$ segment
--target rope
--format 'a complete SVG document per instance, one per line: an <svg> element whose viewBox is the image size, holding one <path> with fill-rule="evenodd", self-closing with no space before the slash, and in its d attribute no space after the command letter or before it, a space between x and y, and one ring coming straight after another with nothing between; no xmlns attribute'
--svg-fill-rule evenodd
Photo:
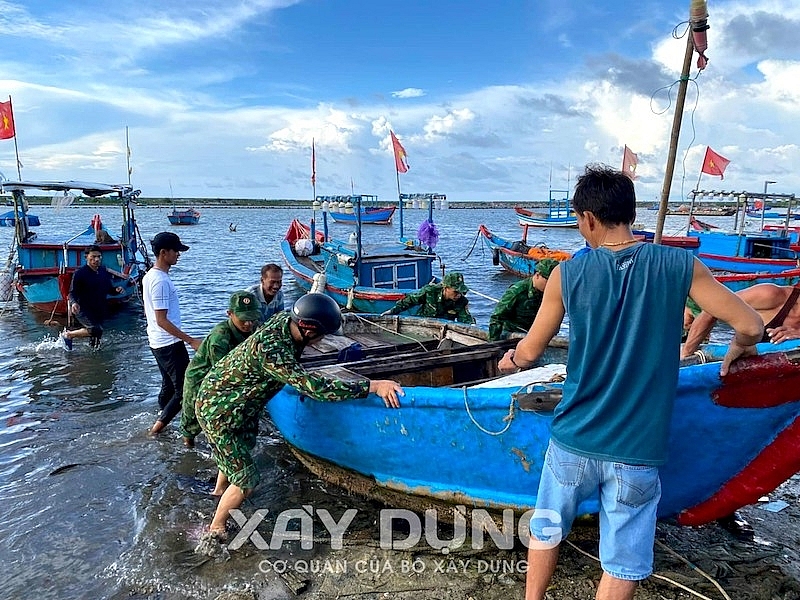
<svg viewBox="0 0 800 600"><path fill-rule="evenodd" d="M671 548L659 540L655 540L657 545L692 568L709 581L718 589L723 597L727 600L731 600L730 596L725 591L717 581L687 559L676 552Z"/></svg>
<svg viewBox="0 0 800 600"><path fill-rule="evenodd" d="M463 262L465 262L469 257L473 251L475 247L480 236L480 230L476 233L475 237L472 242L469 249L465 255L461 258L459 259Z"/></svg>
<svg viewBox="0 0 800 600"><path fill-rule="evenodd" d="M498 303L500 301L497 299L479 292L471 288L470 288L468 293L474 294L485 299Z"/></svg>
<svg viewBox="0 0 800 600"><path fill-rule="evenodd" d="M481 426L474 417L470 409L468 401L467 387L463 386L463 391L465 408L468 415L473 424L481 431L486 434L494 436L498 436L506 432L509 428L514 418L515 414L514 406L515 400L512 394L508 415L502 419L506 424L502 430L495 432L490 431Z"/></svg>
<svg viewBox="0 0 800 600"><path fill-rule="evenodd" d="M651 577L664 581L673 585L702 600L712 600L711 598L693 590L674 580L654 572ZM720 585L709 576L693 565L685 559L658 541L656 539L656 543L666 548L676 556L698 571L702 575L711 581L720 591L726 600L731 600L729 595L722 589ZM583 550L573 543L568 540L563 540L569 545L581 554L599 563L599 558Z"/></svg>

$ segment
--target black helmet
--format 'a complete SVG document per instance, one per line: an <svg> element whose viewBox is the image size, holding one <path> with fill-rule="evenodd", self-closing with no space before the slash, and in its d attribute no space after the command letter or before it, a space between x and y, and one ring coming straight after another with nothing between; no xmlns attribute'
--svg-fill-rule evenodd
<svg viewBox="0 0 800 600"><path fill-rule="evenodd" d="M342 320L341 311L336 302L328 296L320 293L308 293L299 298L294 304L291 311L291 318L298 326L315 329L325 335L334 333L340 328Z"/></svg>

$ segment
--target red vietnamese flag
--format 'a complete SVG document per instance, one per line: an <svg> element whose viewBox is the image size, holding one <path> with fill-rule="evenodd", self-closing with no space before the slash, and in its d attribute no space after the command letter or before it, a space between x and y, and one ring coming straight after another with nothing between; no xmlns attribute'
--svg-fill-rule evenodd
<svg viewBox="0 0 800 600"><path fill-rule="evenodd" d="M12 139L15 135L15 131L12 107L10 97L7 102L0 102L0 139Z"/></svg>
<svg viewBox="0 0 800 600"><path fill-rule="evenodd" d="M405 150L391 129L390 131L396 165L396 169L398 173L405 173L410 169L407 161L407 155Z"/></svg>
<svg viewBox="0 0 800 600"><path fill-rule="evenodd" d="M638 164L638 156L634 153L625 144L624 151L622 170L624 174L628 176L631 180L635 180L636 176L635 171Z"/></svg>
<svg viewBox="0 0 800 600"><path fill-rule="evenodd" d="M705 173L711 175L717 175L724 179L723 175L726 168L730 161L730 160L723 157L715 152L709 147L707 147L701 171L701 173Z"/></svg>

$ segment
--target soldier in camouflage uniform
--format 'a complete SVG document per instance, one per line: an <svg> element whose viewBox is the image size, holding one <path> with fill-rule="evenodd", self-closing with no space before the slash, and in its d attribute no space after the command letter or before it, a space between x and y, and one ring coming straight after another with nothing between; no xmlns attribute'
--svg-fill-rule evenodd
<svg viewBox="0 0 800 600"><path fill-rule="evenodd" d="M184 381L180 428L184 443L188 447L194 446L194 438L202 431L195 413L195 400L200 384L213 365L249 336L262 318L259 302L254 294L244 291L236 291L229 300L228 319L216 325L205 338L197 350L186 371Z"/></svg>
<svg viewBox="0 0 800 600"><path fill-rule="evenodd" d="M538 261L535 267L533 276L525 279L514 284L504 293L492 314L489 321L489 339L493 341L500 340L504 333L521 332L525 333L529 330L540 308L547 280L558 262L553 259L546 258Z"/></svg>
<svg viewBox="0 0 800 600"><path fill-rule="evenodd" d="M322 294L307 294L295 302L291 312L278 313L215 365L202 382L195 403L198 420L213 450L214 457L220 471L216 487L224 489L208 533L204 535L195 551L205 553L212 552L208 545L225 539L225 526L230 510L239 507L258 482L259 476L251 453L256 441L259 419L267 402L287 384L320 401L334 401L363 397L374 392L383 399L387 407L399 408L398 395L405 394L399 384L389 380L347 382L306 371L298 360L306 345L338 330L341 324L341 311L332 299Z"/></svg>
<svg viewBox="0 0 800 600"><path fill-rule="evenodd" d="M441 284L428 284L416 292L408 294L391 309L381 314L385 315L398 314L405 311L414 306L420 305L415 315L419 316L439 318L469 324L476 323L474 319L467 308L468 302L465 295L469 290L464 281L463 275L458 272L451 272L444 276Z"/></svg>

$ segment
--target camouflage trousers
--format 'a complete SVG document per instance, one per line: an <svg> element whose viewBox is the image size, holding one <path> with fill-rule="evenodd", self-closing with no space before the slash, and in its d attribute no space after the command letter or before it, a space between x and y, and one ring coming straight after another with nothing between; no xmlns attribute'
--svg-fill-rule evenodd
<svg viewBox="0 0 800 600"><path fill-rule="evenodd" d="M197 404L197 419L212 450L213 456L218 468L228 479L230 483L242 489L253 489L259 481L259 474L252 455L252 451L255 446L258 432L258 419L256 418L251 422L232 427L221 424L218 420L206 421L203 416L202 404Z"/></svg>

